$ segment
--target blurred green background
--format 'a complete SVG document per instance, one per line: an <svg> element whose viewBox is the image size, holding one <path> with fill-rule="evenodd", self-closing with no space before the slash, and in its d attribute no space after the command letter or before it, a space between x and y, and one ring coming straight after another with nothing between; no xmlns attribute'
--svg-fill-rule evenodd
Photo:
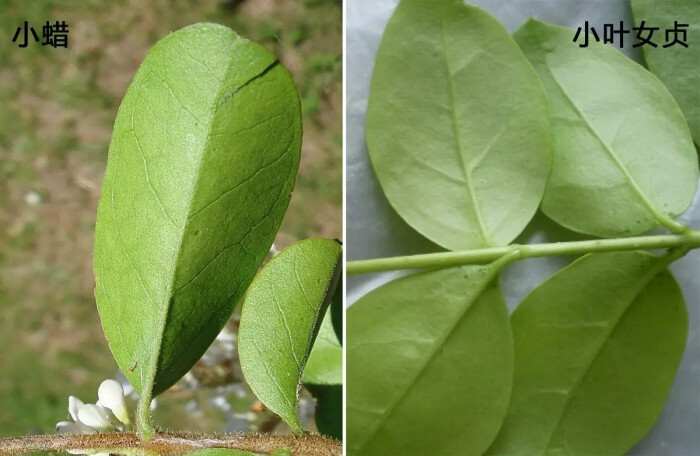
<svg viewBox="0 0 700 456"><path fill-rule="evenodd" d="M334 0L192 0L42 1L0 0L0 241L0 437L52 431L56 422L66 418L69 393L94 403L99 382L114 375L117 369L103 336L93 298L94 282L91 261L96 210L112 126L119 103L140 62L154 42L170 32L195 22L208 21L226 24L242 35L260 43L277 55L293 75L303 100L304 138L300 170L292 201L281 230L283 241L315 236L342 237L342 5ZM168 391L161 398L160 416L170 428L222 430L220 413L189 415L178 405L194 399L199 392ZM69 26L68 49L54 48L31 41L25 49L12 42L13 34L27 20L40 37L45 21L65 21ZM236 396L240 412L261 413L262 408L244 386ZM273 428L276 421L258 428Z"/></svg>

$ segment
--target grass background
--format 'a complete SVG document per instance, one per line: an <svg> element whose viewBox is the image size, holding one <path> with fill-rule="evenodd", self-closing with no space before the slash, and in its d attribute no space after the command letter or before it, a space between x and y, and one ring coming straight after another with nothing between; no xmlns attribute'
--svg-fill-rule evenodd
<svg viewBox="0 0 700 456"><path fill-rule="evenodd" d="M0 223L0 437L52 431L56 422L65 419L69 393L94 402L100 380L114 376L116 368L102 333L93 297L94 281L91 260L96 209L112 125L121 99L139 64L153 43L171 31L196 22L209 21L228 25L242 35L260 43L276 54L292 73L303 99L304 137L300 170L294 195L281 231L289 239L317 236L340 238L342 231L342 113L342 7L334 0L189 0L43 1L0 0ZM69 24L68 49L54 48L31 42L25 49L12 42L13 35L26 19L41 38L41 28L46 21L65 21ZM241 408L260 408L251 397L239 398ZM176 391L163 394L164 403L181 401ZM171 427L191 425L167 413Z"/></svg>

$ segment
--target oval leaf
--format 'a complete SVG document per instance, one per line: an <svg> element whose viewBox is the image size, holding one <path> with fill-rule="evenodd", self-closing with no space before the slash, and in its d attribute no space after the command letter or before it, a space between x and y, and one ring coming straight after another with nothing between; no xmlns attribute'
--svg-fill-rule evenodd
<svg viewBox="0 0 700 456"><path fill-rule="evenodd" d="M367 141L369 154L378 179L391 205L408 224L432 241L448 249L457 250L508 244L520 233L535 213L543 194L550 166L550 137L545 95L536 73L501 24L487 13L460 0L405 0L400 3L386 27L375 65L367 114Z"/></svg>
<svg viewBox="0 0 700 456"><path fill-rule="evenodd" d="M243 373L252 390L265 405L284 419L295 433L305 432L297 411L302 374L322 318L327 308L342 268L338 267L342 256L342 249L336 241L325 239L309 239L293 244L271 260L255 278L246 296L242 311L239 333L239 355Z"/></svg>
<svg viewBox="0 0 700 456"><path fill-rule="evenodd" d="M516 355L513 394L510 408L501 433L488 454L529 456L546 454L589 455L623 455L644 436L653 425L664 406L685 346L688 321L681 291L667 268L668 260L645 252L625 252L585 256L553 276L530 293L511 316Z"/></svg>
<svg viewBox="0 0 700 456"><path fill-rule="evenodd" d="M666 86L676 99L685 116L696 144L700 145L700 72L697 67L700 60L700 48L697 44L700 40L700 2L684 0L632 0L631 4L636 25L645 20L647 26L657 26L662 29L673 29L675 22L689 24L689 27L679 27L679 36L688 46L683 46L677 43L671 46L663 47L666 43L660 30L654 37L657 47L646 45L642 47L647 66ZM671 41L674 35L670 34Z"/></svg>
<svg viewBox="0 0 700 456"><path fill-rule="evenodd" d="M512 381L513 357L511 333L506 306L495 279L499 266L457 268L420 273L396 280L368 294L348 309L347 394L348 455L383 454L419 454L464 455L482 454L495 438L508 406Z"/></svg>
<svg viewBox="0 0 700 456"><path fill-rule="evenodd" d="M301 137L300 100L289 74L266 49L240 37L224 26L198 23L166 36L151 49L132 81L119 109L110 146L109 158L98 209L94 258L97 303L105 333L117 363L134 387L146 397L163 391L184 375L198 360L222 328L269 250L287 207L297 171Z"/></svg>
<svg viewBox="0 0 700 456"><path fill-rule="evenodd" d="M663 226L675 232L684 228L671 219L684 211L693 199L698 178L697 156L683 115L670 94L657 78L610 46L593 42L584 50L571 40L575 33L570 29L530 20L515 35L516 40L535 67L543 81L549 98L554 143L552 171L542 204L543 213L567 228L587 234L610 237L638 234L657 226Z"/></svg>

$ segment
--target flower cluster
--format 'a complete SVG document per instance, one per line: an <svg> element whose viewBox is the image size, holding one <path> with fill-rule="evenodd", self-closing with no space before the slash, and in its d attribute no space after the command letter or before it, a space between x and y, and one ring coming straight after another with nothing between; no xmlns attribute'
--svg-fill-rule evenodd
<svg viewBox="0 0 700 456"><path fill-rule="evenodd" d="M68 402L68 410L72 421L60 421L56 426L56 433L89 434L101 432L122 431L131 430L131 422L126 405L123 388L121 384L115 380L109 379L101 383L98 389L98 401L94 404L86 404L77 397L70 396ZM73 454L80 454L78 451Z"/></svg>

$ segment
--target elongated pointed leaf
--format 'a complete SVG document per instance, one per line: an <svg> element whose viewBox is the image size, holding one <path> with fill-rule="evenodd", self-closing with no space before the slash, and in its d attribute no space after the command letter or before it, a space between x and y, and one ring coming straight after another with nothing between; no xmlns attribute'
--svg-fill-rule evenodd
<svg viewBox="0 0 700 456"><path fill-rule="evenodd" d="M666 86L678 102L688 122L691 132L696 144L700 145L700 54L700 46L696 46L700 39L700 1L694 0L632 0L631 4L636 26L644 21L646 27L658 27L662 30L656 32L652 39L658 46L644 45L642 48L647 66ZM678 43L668 46L675 36L671 33L666 41L664 30L673 29L676 23L689 25L678 27L679 32L677 37L680 41L685 42L687 46Z"/></svg>
<svg viewBox="0 0 700 456"><path fill-rule="evenodd" d="M287 422L296 434L304 431L297 411L299 391L301 387L302 375L323 316L331 299L342 268L339 266L342 256L342 249L336 241L325 239L310 239L293 244L271 260L256 277L247 293L242 311L239 333L239 355L244 376L259 399Z"/></svg>
<svg viewBox="0 0 700 456"><path fill-rule="evenodd" d="M522 456L565 454L572 456L623 455L650 430L664 406L685 346L688 321L681 291L667 268L668 260L643 252L626 252L586 256L553 276L529 294L512 315L512 322L515 347L515 378L510 408L501 433L488 454Z"/></svg>
<svg viewBox="0 0 700 456"><path fill-rule="evenodd" d="M697 157L687 125L679 108L664 86L655 76L608 45L592 42L585 49L572 42L574 30L530 20L515 35L516 40L535 67L543 81L549 98L554 143L552 172L542 204L543 211L551 218L569 229L598 236L624 236L641 233L657 226L674 227L672 218L683 212L693 199L698 179Z"/></svg>
<svg viewBox="0 0 700 456"><path fill-rule="evenodd" d="M513 357L511 334L506 307L495 279L500 266L458 268L421 273L398 279L370 293L348 309L347 344L347 446L349 455L381 454L386 455L471 455L482 454L495 438L508 406L512 381Z"/></svg>
<svg viewBox="0 0 700 456"><path fill-rule="evenodd" d="M446 248L456 250L508 244L521 232L534 214L542 198L550 166L550 135L545 96L541 84L531 66L501 24L487 13L460 0L402 0L388 23L377 55L367 113L367 145L376 175L391 205L408 224L432 241Z"/></svg>
<svg viewBox="0 0 700 456"><path fill-rule="evenodd" d="M115 123L97 217L95 252L96 298L104 330L117 363L134 387L147 396L163 391L185 374L211 343L229 317L267 253L286 210L297 171L301 137L301 118L298 94L287 71L262 47L242 38L226 27L212 24L197 24L172 33L157 43L144 60L125 95Z"/></svg>

